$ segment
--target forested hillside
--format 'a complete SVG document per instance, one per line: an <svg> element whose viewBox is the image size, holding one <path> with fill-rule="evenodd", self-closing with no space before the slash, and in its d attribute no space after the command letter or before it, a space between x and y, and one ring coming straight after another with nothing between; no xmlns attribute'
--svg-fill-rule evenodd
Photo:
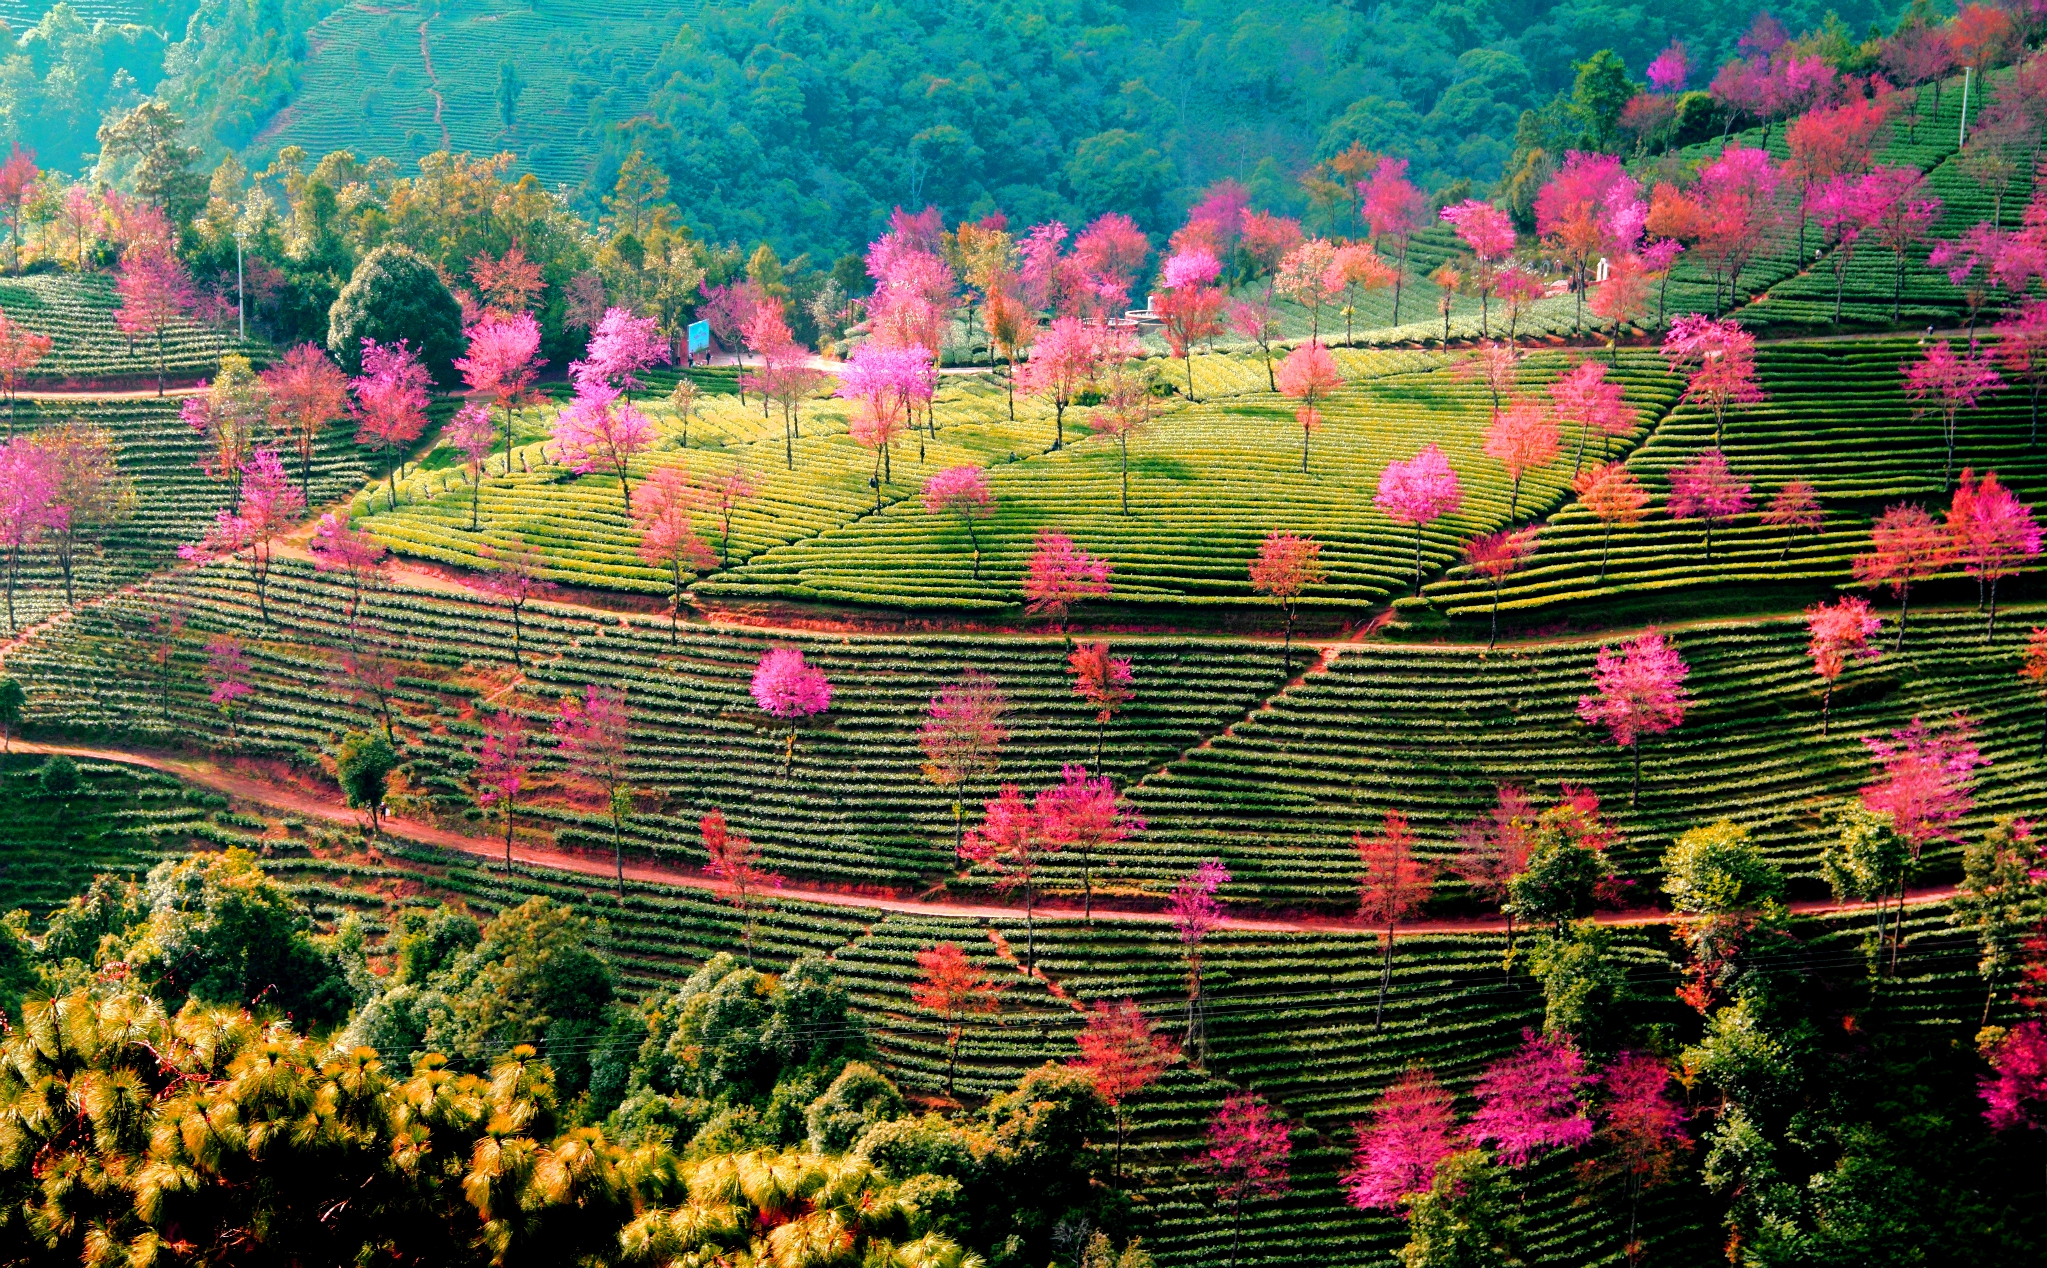
<svg viewBox="0 0 2047 1268"><path fill-rule="evenodd" d="M138 0L138 4L20 9L8 16L16 49L0 79L0 137L36 150L44 166L75 173L94 154L101 117L158 92L209 159L232 150L258 166L287 144L412 163L433 150L508 151L547 183L604 193L635 146L691 191L689 222L711 240L770 241L780 254L835 258L872 237L893 205L937 204L950 220L1000 210L1024 222L1122 211L1161 231L1212 181L1234 177L1275 210L1306 210L1299 172L1356 142L1409 154L1425 188L1492 184L1514 156L1522 112L1573 99L1582 63L1608 48L1635 74L1671 39L1683 37L1701 67L1731 54L1754 14L1747 4L1719 2L1684 10L1602 3L1390 4L1368 8L1310 0L1242 5L983 0L852 6L824 2L654 5L635 0L457 0L389 5L328 0ZM1828 30L1848 45L1895 18L1890 5L1777 5L1789 30ZM1621 104L1595 82L1576 98L1592 114Z"/></svg>

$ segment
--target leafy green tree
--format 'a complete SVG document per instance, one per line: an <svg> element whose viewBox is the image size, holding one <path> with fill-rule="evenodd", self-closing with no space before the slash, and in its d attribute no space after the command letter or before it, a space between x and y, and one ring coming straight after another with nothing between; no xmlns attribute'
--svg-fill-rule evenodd
<svg viewBox="0 0 2047 1268"><path fill-rule="evenodd" d="M1589 920L1573 924L1568 937L1549 936L1539 940L1530 958L1530 974L1542 985L1545 998L1544 1030L1552 1036L1570 1036L1582 1048L1598 1051L1613 1026L1611 1020L1624 983L1625 970L1612 954L1613 932Z"/></svg>
<svg viewBox="0 0 2047 1268"><path fill-rule="evenodd" d="M201 150L184 142L185 122L160 102L145 101L119 117L103 123L98 130L100 178L111 182L114 173L125 173L129 185L139 195L161 208L171 226L183 237L196 214L205 204L209 181L195 169Z"/></svg>
<svg viewBox="0 0 2047 1268"><path fill-rule="evenodd" d="M311 911L263 872L253 855L242 849L158 863L147 875L139 895L145 912L140 921L102 937L94 952L97 964L125 962L135 979L160 1000L181 1006L188 997L206 1004L251 1008L289 1016L311 1026L325 1026L345 1018L351 1001L346 978L332 951L316 936ZM105 920L132 909L103 892L99 917ZM74 935L66 941L76 947L82 940Z"/></svg>
<svg viewBox="0 0 2047 1268"><path fill-rule="evenodd" d="M26 701L26 693L20 682L11 676L0 675L0 752L11 751L11 737L20 722Z"/></svg>
<svg viewBox="0 0 2047 1268"><path fill-rule="evenodd" d="M366 809L369 813L372 832L380 830L380 817L389 777L399 766L398 753L383 735L372 732L350 731L343 736L336 750L337 775L347 803L351 808Z"/></svg>
<svg viewBox="0 0 2047 1268"><path fill-rule="evenodd" d="M55 754L47 758L38 772L38 781L43 795L62 801L74 795L81 787L81 778L78 766L70 757L60 754Z"/></svg>
<svg viewBox="0 0 2047 1268"><path fill-rule="evenodd" d="M327 348L352 374L359 370L363 340L387 344L405 339L439 384L447 386L457 382L452 360L464 350L460 306L431 262L417 252L402 245L388 244L376 248L362 259L328 312Z"/></svg>
<svg viewBox="0 0 2047 1268"><path fill-rule="evenodd" d="M536 897L503 912L480 929L479 940L426 978L446 997L446 1012L434 1014L423 1039L426 1049L477 1064L516 1045L531 1045L550 1058L561 1086L572 1094L587 1086L592 1041L604 1032L615 991L615 972L593 945L606 936L604 927L547 898ZM463 935L451 929L449 941L460 941Z"/></svg>
<svg viewBox="0 0 2047 1268"><path fill-rule="evenodd" d="M1980 1024L1987 1027L1998 987L2010 980L2013 970L2023 962L2026 941L2047 915L2047 880L2032 869L2038 857L2032 832L2022 820L2003 815L1981 841L1970 844L1964 851L1962 880L1953 899L1951 921L1976 933L1979 947L1978 971L1987 989Z"/></svg>
<svg viewBox="0 0 2047 1268"><path fill-rule="evenodd" d="M1896 832L1893 817L1888 811L1871 810L1857 797L1849 797L1837 806L1831 818L1836 831L1823 845L1820 858L1822 873L1838 900L1861 901L1884 898L1910 863L1910 845ZM1877 930L1866 946L1866 955L1873 971L1878 964L1884 939L1884 913L1880 902ZM1902 923L1902 901L1898 918Z"/></svg>
<svg viewBox="0 0 2047 1268"><path fill-rule="evenodd" d="M904 1117L905 1103L895 1084L868 1062L849 1062L821 1095L806 1107L807 1145L811 1152L825 1154L846 1152L872 1125Z"/></svg>
<svg viewBox="0 0 2047 1268"><path fill-rule="evenodd" d="M1583 790L1566 789L1566 796L1540 813L1530 833L1526 866L1507 882L1507 903L1513 914L1533 924L1549 923L1553 937L1562 937L1570 921L1589 915L1603 890L1613 882L1614 871L1606 850L1616 837L1599 815L1596 800Z"/></svg>
<svg viewBox="0 0 2047 1268"><path fill-rule="evenodd" d="M1678 914L1690 917L1675 933L1687 945L1689 981L1679 994L1704 1016L1725 993L1765 989L1768 978L1749 972L1739 957L1756 931L1779 932L1784 919L1782 873L1764 857L1743 825L1724 819L1683 833L1663 856L1664 888Z"/></svg>
<svg viewBox="0 0 2047 1268"><path fill-rule="evenodd" d="M1576 63L1570 103L1571 114L1582 129L1587 147L1611 152L1619 147L1618 120L1628 101L1635 95L1638 86L1630 82L1623 59L1611 49L1600 49L1583 62Z"/></svg>
<svg viewBox="0 0 2047 1268"><path fill-rule="evenodd" d="M1430 1189L1402 1200L1407 1207L1409 1240L1399 1253L1404 1268L1513 1268L1523 1262L1515 1252L1520 1224L1504 1177L1482 1150L1464 1150L1445 1157L1437 1166Z"/></svg>

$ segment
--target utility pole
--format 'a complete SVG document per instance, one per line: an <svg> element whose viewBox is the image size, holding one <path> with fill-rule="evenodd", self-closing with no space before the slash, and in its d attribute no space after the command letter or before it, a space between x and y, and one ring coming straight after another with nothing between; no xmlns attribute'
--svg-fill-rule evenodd
<svg viewBox="0 0 2047 1268"><path fill-rule="evenodd" d="M243 256L247 231L245 227L237 225L235 235L237 246L237 304L238 342L246 342Z"/></svg>

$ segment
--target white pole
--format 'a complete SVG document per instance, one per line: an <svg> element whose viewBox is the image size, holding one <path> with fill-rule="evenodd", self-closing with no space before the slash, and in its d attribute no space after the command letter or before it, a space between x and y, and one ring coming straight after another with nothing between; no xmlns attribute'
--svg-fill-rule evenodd
<svg viewBox="0 0 2047 1268"><path fill-rule="evenodd" d="M237 231L237 298L238 340L246 343L246 336L243 273L243 250L245 234Z"/></svg>
<svg viewBox="0 0 2047 1268"><path fill-rule="evenodd" d="M1967 114L1972 71L1973 67L1965 67L1965 78L1961 109L1961 115L1958 136L1958 148L1966 143Z"/></svg>

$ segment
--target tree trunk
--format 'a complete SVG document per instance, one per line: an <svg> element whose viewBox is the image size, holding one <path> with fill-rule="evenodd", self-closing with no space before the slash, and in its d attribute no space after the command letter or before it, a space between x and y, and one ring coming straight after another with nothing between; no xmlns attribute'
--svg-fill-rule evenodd
<svg viewBox="0 0 2047 1268"><path fill-rule="evenodd" d="M1638 805L1641 780L1641 751L1639 741L1630 746L1633 752L1633 771L1630 801L1630 807L1634 809Z"/></svg>
<svg viewBox="0 0 2047 1268"><path fill-rule="evenodd" d="M1027 941L1026 970L1027 975L1034 971L1035 963L1034 919L1034 906L1035 892L1034 881L1026 881L1025 887L1026 903Z"/></svg>
<svg viewBox="0 0 2047 1268"><path fill-rule="evenodd" d="M1606 522L1602 548L1602 555L1598 580L1598 584L1603 585L1608 566L1610 551L1610 542L1613 523L1610 519Z"/></svg>
<svg viewBox="0 0 2047 1268"><path fill-rule="evenodd" d="M1384 1003L1390 982L1390 970L1393 944L1394 928L1393 923L1389 921L1385 933L1382 966L1382 975L1375 1014L1374 1031L1378 1031L1382 1027Z"/></svg>
<svg viewBox="0 0 2047 1268"><path fill-rule="evenodd" d="M1828 736L1831 696L1833 688L1833 683L1830 679L1826 684L1823 695L1822 724L1822 739Z"/></svg>
<svg viewBox="0 0 2047 1268"><path fill-rule="evenodd" d="M1900 598L1901 604L1898 631L1894 646L1894 654L1900 652L1905 638L1909 609L1909 584L1900 589Z"/></svg>
<svg viewBox="0 0 2047 1268"><path fill-rule="evenodd" d="M1055 442L1051 449L1056 451L1063 449L1063 414L1067 404L1063 396L1055 395Z"/></svg>
<svg viewBox="0 0 2047 1268"><path fill-rule="evenodd" d="M1122 513L1126 518L1129 514L1127 433L1118 437L1121 453L1121 485ZM978 546L976 542L976 579L978 579Z"/></svg>

